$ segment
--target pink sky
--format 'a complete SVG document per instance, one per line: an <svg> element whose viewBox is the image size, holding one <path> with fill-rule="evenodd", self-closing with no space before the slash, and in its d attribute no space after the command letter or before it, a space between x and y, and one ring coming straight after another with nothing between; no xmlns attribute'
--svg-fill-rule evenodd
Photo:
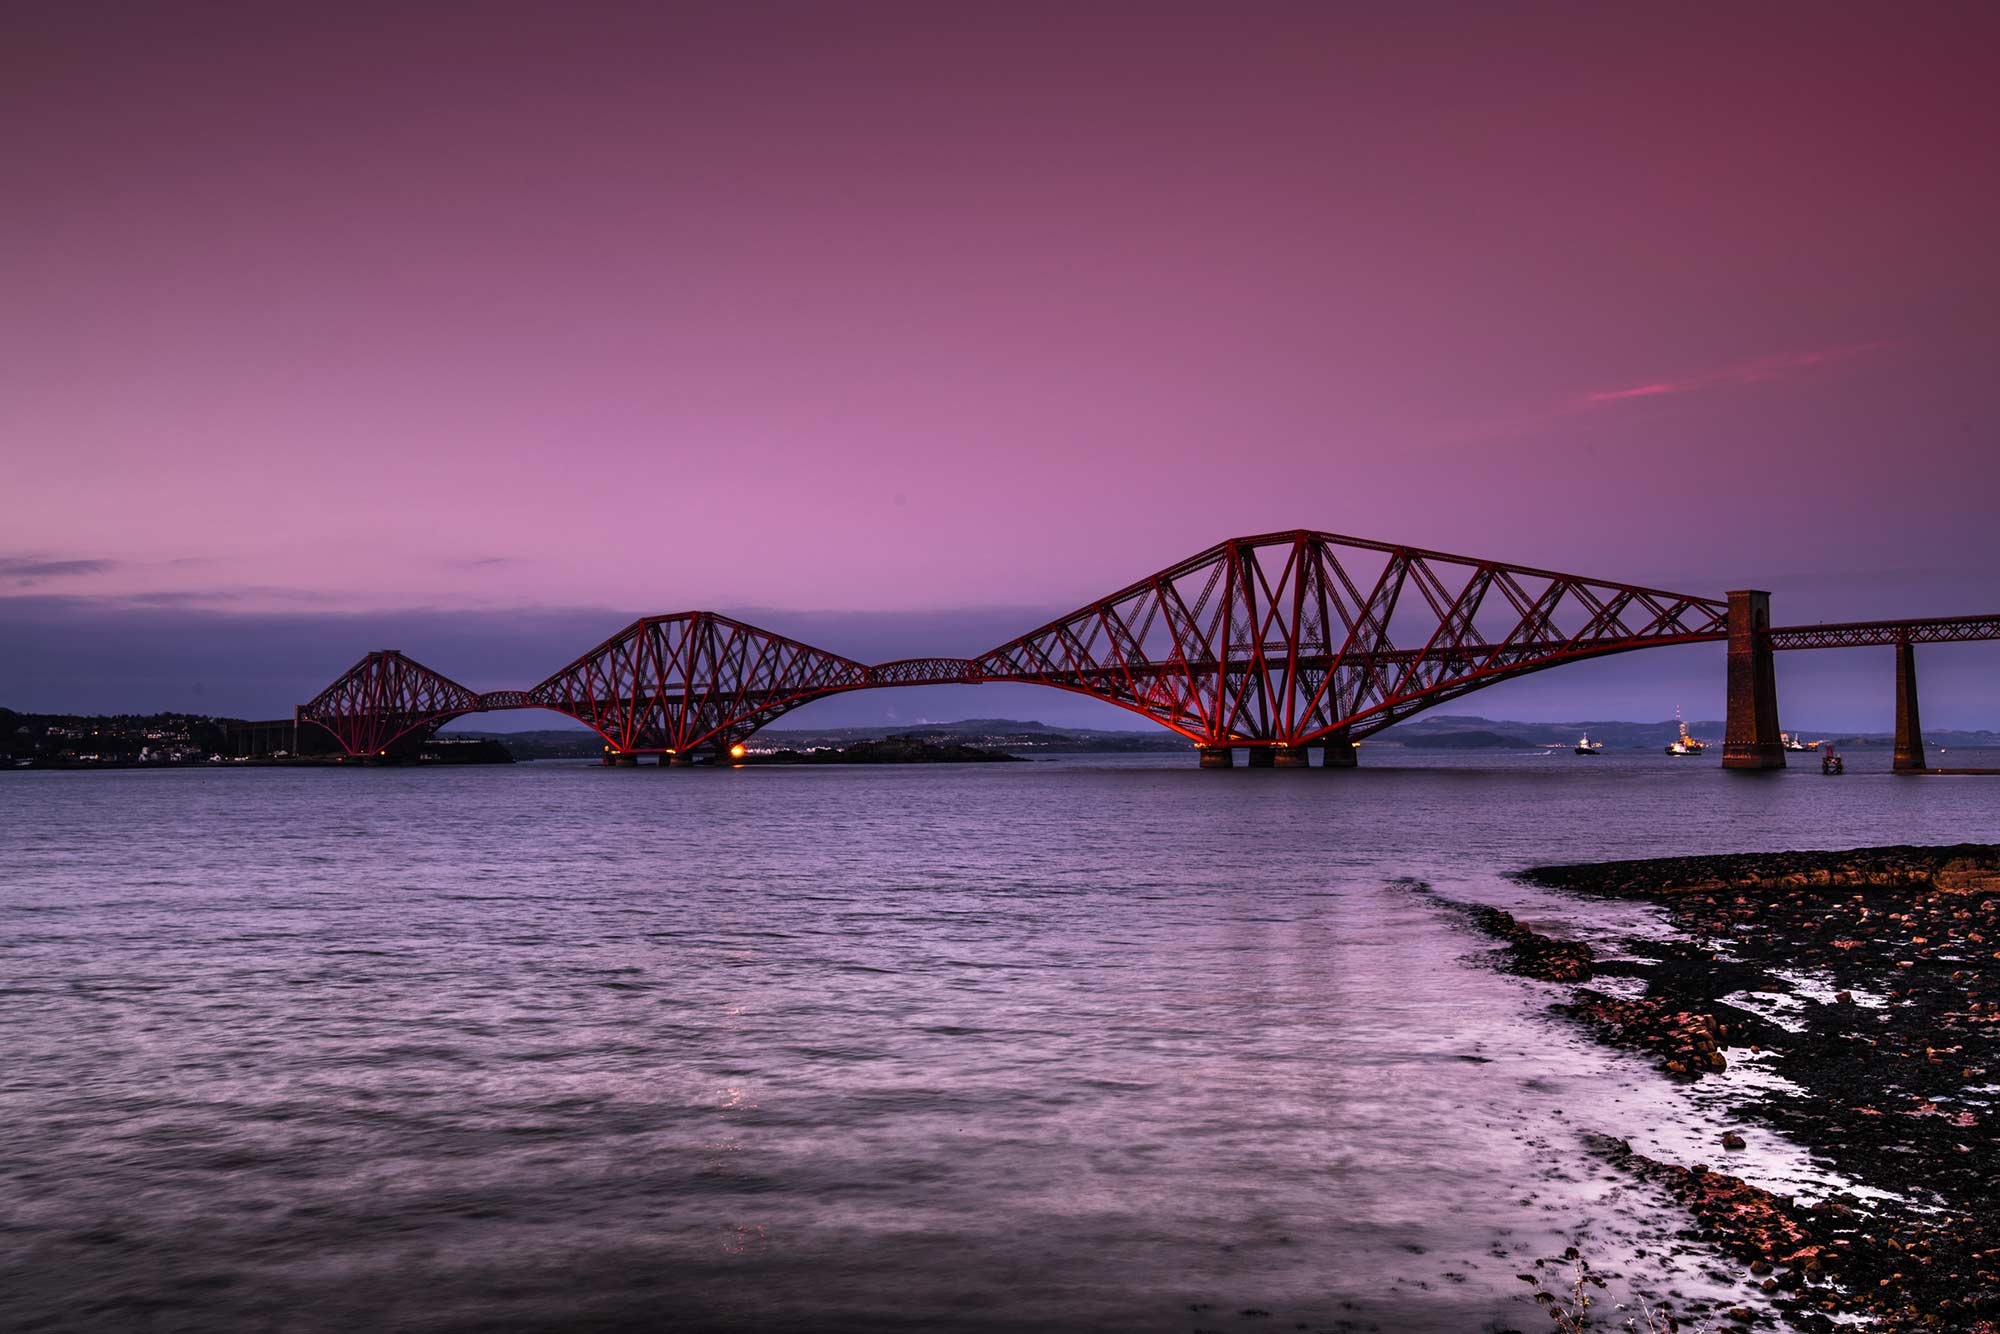
<svg viewBox="0 0 2000 1334"><path fill-rule="evenodd" d="M493 5L422 18L413 6L131 6L76 3L13 16L0 70L9 182L0 197L0 447L5 457L0 596L186 599L228 610L483 607L878 609L1075 605L1229 534L1304 525L1705 592L1756 582L1799 619L1989 609L1994 566L1999 101L1990 80L2000 10L1732 6L1638 18L1621 6L1210 6L1206 18L1060 5Z"/></svg>

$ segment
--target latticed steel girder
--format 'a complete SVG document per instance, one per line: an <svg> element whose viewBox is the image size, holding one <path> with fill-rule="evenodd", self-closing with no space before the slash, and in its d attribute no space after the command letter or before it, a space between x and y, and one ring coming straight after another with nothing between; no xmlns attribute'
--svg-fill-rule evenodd
<svg viewBox="0 0 2000 1334"><path fill-rule="evenodd" d="M874 686L959 684L978 684L984 680L977 660L949 658L919 658L893 661L869 667L867 685Z"/></svg>
<svg viewBox="0 0 2000 1334"><path fill-rule="evenodd" d="M1565 662L1641 648L1722 639L1726 633L1727 602L1318 532L1302 530L1229 540L986 654L979 660L984 679L1036 682L1090 694L1142 713L1204 745L1301 745L1338 735L1355 739L1472 689Z"/></svg>
<svg viewBox="0 0 2000 1334"><path fill-rule="evenodd" d="M1571 661L1641 648L1724 639L1726 602L1305 529L1228 540L973 659L927 658L866 665L709 611L642 618L529 690L476 694L395 654L372 654L300 714L329 728L352 754L378 754L397 739L479 709L542 707L584 721L616 751L676 753L737 742L789 710L829 694L875 687L1019 681L1070 690L1121 705L1205 745L1299 745L1335 737L1360 738L1424 708L1495 682Z"/></svg>
<svg viewBox="0 0 2000 1334"><path fill-rule="evenodd" d="M1772 650L1810 649L1928 643L1967 642L2000 639L2000 615L1934 618L1910 620L1841 623L1771 628L1765 635Z"/></svg>

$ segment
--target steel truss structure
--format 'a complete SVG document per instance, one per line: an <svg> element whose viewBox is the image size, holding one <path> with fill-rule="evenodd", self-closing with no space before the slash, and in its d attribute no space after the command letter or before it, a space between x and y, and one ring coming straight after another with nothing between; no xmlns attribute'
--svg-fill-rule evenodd
<svg viewBox="0 0 2000 1334"><path fill-rule="evenodd" d="M1959 642L2000 639L2000 615L1889 621L1840 623L1772 628L1767 634L1769 646L1774 650L1809 649Z"/></svg>
<svg viewBox="0 0 2000 1334"><path fill-rule="evenodd" d="M297 714L329 730L349 755L383 755L465 713L534 706L562 713L597 729L611 752L675 754L733 745L792 708L830 694L877 687L1020 681L1078 692L1139 713L1203 746L1293 747L1365 737L1417 712L1490 684L1561 664L1645 648L1725 639L1727 602L1305 529L1228 540L975 658L910 659L871 666L714 613L692 612L642 618L530 689L477 694L393 651L370 654Z"/></svg>
<svg viewBox="0 0 2000 1334"><path fill-rule="evenodd" d="M1726 634L1727 601L1587 579L1566 574L1317 532L1295 531L1226 541L982 656L981 678L1054 685L1120 704L1205 745L1300 746L1339 735L1358 740L1420 710L1494 683L1562 663L1642 648L1720 639Z"/></svg>
<svg viewBox="0 0 2000 1334"><path fill-rule="evenodd" d="M315 723L330 732L349 756L385 756L408 737L429 735L446 721L483 708L480 695L393 650L372 651L295 714L298 721Z"/></svg>
<svg viewBox="0 0 2000 1334"><path fill-rule="evenodd" d="M822 696L869 685L867 666L709 611L643 618L525 693L528 703L566 714L596 729L614 751L682 754L709 743L731 744L793 708Z"/></svg>

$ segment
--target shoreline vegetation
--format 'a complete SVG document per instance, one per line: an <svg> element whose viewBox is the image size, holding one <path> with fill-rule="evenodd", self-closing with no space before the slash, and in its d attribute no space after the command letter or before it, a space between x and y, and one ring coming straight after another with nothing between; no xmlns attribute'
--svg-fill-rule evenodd
<svg viewBox="0 0 2000 1334"><path fill-rule="evenodd" d="M1968 844L1661 859L1530 868L1522 881L1581 895L1641 900L1661 907L1678 938L1622 940L1613 958L1582 942L1547 935L1500 909L1460 905L1476 926L1503 944L1502 968L1572 989L1554 1008L1605 1044L1642 1055L1674 1080L1700 1080L1745 1059L1779 1077L1744 1091L1731 1110L1786 1137L1871 1194L1866 1200L1842 1193L1811 1203L1761 1189L1715 1165L1661 1163L1608 1138L1594 1145L1609 1162L1662 1188L1691 1214L1696 1235L1741 1267L1793 1328L1826 1332L1860 1320L1866 1329L2000 1334L2000 845ZM1732 1130L1718 1137L1719 1164L1745 1145Z"/></svg>

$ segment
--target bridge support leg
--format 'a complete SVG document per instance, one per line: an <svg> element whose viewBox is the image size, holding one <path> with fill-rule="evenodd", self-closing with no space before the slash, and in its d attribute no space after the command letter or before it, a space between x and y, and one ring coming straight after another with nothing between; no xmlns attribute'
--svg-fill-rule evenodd
<svg viewBox="0 0 2000 1334"><path fill-rule="evenodd" d="M1249 767L1276 767L1276 754L1274 748L1265 746L1246 747L1246 760Z"/></svg>
<svg viewBox="0 0 2000 1334"><path fill-rule="evenodd" d="M638 757L635 753L625 752L614 752L611 757L611 762L620 767L636 767L638 763Z"/></svg>
<svg viewBox="0 0 2000 1334"><path fill-rule="evenodd" d="M674 768L689 767L694 764L694 757L689 754L677 752L663 756L663 762L666 766Z"/></svg>
<svg viewBox="0 0 2000 1334"><path fill-rule="evenodd" d="M1734 770L1783 769L1786 763L1781 740L1772 652L1766 634L1770 625L1768 591L1741 590L1728 593L1727 717L1722 767Z"/></svg>
<svg viewBox="0 0 2000 1334"><path fill-rule="evenodd" d="M1286 768L1310 768L1310 754L1306 746L1300 745L1280 745L1273 750L1273 760L1275 767Z"/></svg>
<svg viewBox="0 0 2000 1334"><path fill-rule="evenodd" d="M1234 755L1232 747L1226 746L1197 746L1200 767L1205 769L1228 768L1234 765Z"/></svg>
<svg viewBox="0 0 2000 1334"><path fill-rule="evenodd" d="M1922 772L1927 766L1922 735L1913 645L1906 641L1896 644L1896 719L1892 770L1896 772Z"/></svg>
<svg viewBox="0 0 2000 1334"><path fill-rule="evenodd" d="M1329 769L1350 769L1358 767L1358 753L1354 745L1349 739L1347 733L1343 730L1328 737L1325 744L1323 767Z"/></svg>

